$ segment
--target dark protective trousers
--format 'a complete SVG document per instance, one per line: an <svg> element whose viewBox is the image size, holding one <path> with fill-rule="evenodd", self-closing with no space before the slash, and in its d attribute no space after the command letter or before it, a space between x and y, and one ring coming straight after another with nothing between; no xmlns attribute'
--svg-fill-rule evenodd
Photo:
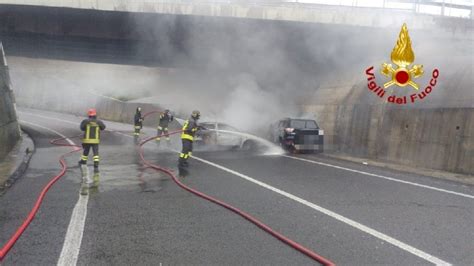
<svg viewBox="0 0 474 266"><path fill-rule="evenodd" d="M91 148L92 148L93 152L93 156L94 166L97 167L99 166L99 159L100 161L99 154L99 144L87 144L83 143L82 145L83 149L83 154L81 157L81 162L82 164L86 164L87 162L89 153Z"/></svg>
<svg viewBox="0 0 474 266"><path fill-rule="evenodd" d="M180 154L179 162L179 166L182 167L188 166L187 165L187 159L191 156L193 148L193 142L190 140L186 139L182 139L182 150Z"/></svg>
<svg viewBox="0 0 474 266"><path fill-rule="evenodd" d="M134 126L134 134L135 136L139 136L140 135L140 131L142 128L142 123L136 123Z"/></svg>
<svg viewBox="0 0 474 266"><path fill-rule="evenodd" d="M156 141L159 143L161 139L162 136L166 139L169 144L170 140L170 136L168 134L169 132L167 127L163 127L159 126L157 129L157 136Z"/></svg>

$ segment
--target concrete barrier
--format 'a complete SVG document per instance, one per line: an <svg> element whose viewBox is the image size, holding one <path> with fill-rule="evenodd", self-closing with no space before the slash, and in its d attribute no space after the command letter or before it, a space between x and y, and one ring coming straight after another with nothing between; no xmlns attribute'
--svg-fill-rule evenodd
<svg viewBox="0 0 474 266"><path fill-rule="evenodd" d="M135 112L137 107L141 107L142 111L142 116L150 112L159 111L163 111L165 108L157 104L146 104L131 102L125 102L110 98L109 97L97 96L97 101L96 106L98 114L101 118L108 120L131 124L133 124ZM158 123L159 115L158 113L153 113L146 117L144 121L144 126L157 127ZM176 129L181 126L175 121L170 124L170 129ZM130 128L131 132L132 132L132 127Z"/></svg>
<svg viewBox="0 0 474 266"><path fill-rule="evenodd" d="M357 105L335 105L311 109L315 112L323 114L333 113L329 118L322 116L321 124L330 137L327 141L328 151L356 157L365 158L415 167L440 170L465 174L474 174L474 108L467 107L463 108L421 108L417 109L391 108L381 105L355 104Z"/></svg>
<svg viewBox="0 0 474 266"><path fill-rule="evenodd" d="M340 97L334 97L333 101L327 97L322 97L321 103L326 98L325 104L303 106L306 112L315 114L316 119L325 131L325 150L329 152L337 152L356 157L366 158L410 166L441 170L458 173L469 174L474 174L474 108L470 107L403 108L396 108L383 104L355 103L367 98L365 89L358 93L348 93L361 86L347 86L337 91L352 96L346 96L342 104ZM125 102L108 97L84 92L74 92L75 101L64 101L63 95L56 93L54 88L45 89L40 92L30 93L23 87L18 101L21 106L69 113L84 116L88 108L96 107L99 115L103 119L132 124L136 108L140 105L143 114L153 111L165 109L157 104L144 104L132 102ZM156 127L158 123L158 114L152 114L145 121L146 126ZM178 124L174 123L170 128L179 128Z"/></svg>
<svg viewBox="0 0 474 266"><path fill-rule="evenodd" d="M472 62L458 61L443 69L445 74L438 84L437 91L424 100L410 105L394 105L371 95L367 90L367 83L359 80L346 83L338 81L339 86L326 85L316 91L315 96L306 98L303 108L305 112L313 115L325 131L325 150L346 156L350 156L415 167L440 170L464 174L474 174L474 95L472 89Z"/></svg>
<svg viewBox="0 0 474 266"><path fill-rule="evenodd" d="M125 102L117 99L89 92L80 91L72 92L72 95L68 95L72 100L65 100L63 94L58 94L55 88L50 88L44 89L40 92L31 88L20 88L18 104L22 107L46 110L59 112L63 112L80 116L86 116L88 108L96 108L98 115L101 119L131 124L133 124L135 112L137 107L141 107L143 115L149 112L156 111L161 111L166 108L156 104L145 104L133 102ZM144 126L156 127L158 123L158 114L151 114L144 121ZM179 128L179 124L173 122L170 127L174 129ZM129 130L132 132L132 125Z"/></svg>
<svg viewBox="0 0 474 266"><path fill-rule="evenodd" d="M8 153L15 145L20 137L20 133L15 107L15 99L11 87L8 67L3 48L2 44L0 42L0 160L4 158Z"/></svg>
<svg viewBox="0 0 474 266"><path fill-rule="evenodd" d="M326 142L326 150L341 153L352 156L377 160L411 166L467 174L474 174L474 108L430 108L416 109L388 108L384 105L370 105L366 104L346 105L334 105L309 106L306 110L317 114L318 121L328 134ZM151 104L129 103L101 96L86 94L79 97L88 104L70 103L54 105L54 110L84 116L88 108L96 106L99 116L103 119L132 124L136 108L140 105L143 114L153 111L165 109L159 105ZM48 104L49 101L56 101L60 98L48 101L40 101L21 97L21 106L50 110L53 105ZM156 127L158 122L158 114L148 116L144 125ZM170 128L178 128L179 124L175 123Z"/></svg>

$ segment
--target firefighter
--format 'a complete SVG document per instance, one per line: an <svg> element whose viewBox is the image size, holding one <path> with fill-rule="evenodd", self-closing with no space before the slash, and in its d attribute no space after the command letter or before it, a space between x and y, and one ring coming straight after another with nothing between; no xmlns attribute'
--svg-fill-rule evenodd
<svg viewBox="0 0 474 266"><path fill-rule="evenodd" d="M191 156L193 148L193 142L195 133L201 128L197 122L200 117L200 112L196 110L191 113L191 118L185 121L182 128L182 132L181 136L182 142L182 150L180 154L178 166L180 168L184 168L188 166L187 159Z"/></svg>
<svg viewBox="0 0 474 266"><path fill-rule="evenodd" d="M140 130L142 129L143 125L143 117L141 113L141 107L137 107L136 112L134 118L134 127L135 131L134 132L134 136L136 136L136 137L140 135Z"/></svg>
<svg viewBox="0 0 474 266"><path fill-rule="evenodd" d="M170 122L174 119L172 115L171 114L170 110L166 109L163 113L160 114L159 120L159 124L157 128L157 136L156 140L158 144L160 144L161 138L164 135L168 144L169 147L170 142L170 138L168 134L168 126Z"/></svg>
<svg viewBox="0 0 474 266"><path fill-rule="evenodd" d="M100 162L99 153L100 131L104 130L106 126L102 121L97 119L97 113L95 109L89 109L88 114L88 118L83 120L80 125L80 129L85 132L82 140L83 154L79 163L81 165L87 164L88 157L90 149L92 148L93 152L94 171L97 172L99 171L99 160Z"/></svg>

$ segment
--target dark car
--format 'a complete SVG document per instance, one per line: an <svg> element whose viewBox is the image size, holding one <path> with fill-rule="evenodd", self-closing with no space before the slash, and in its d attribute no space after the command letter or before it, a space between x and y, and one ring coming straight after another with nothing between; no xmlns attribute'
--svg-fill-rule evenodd
<svg viewBox="0 0 474 266"><path fill-rule="evenodd" d="M320 129L316 121L308 119L301 119L285 118L273 124L270 129L271 138L275 143L279 143L282 147L292 152L323 152L324 136L324 131Z"/></svg>

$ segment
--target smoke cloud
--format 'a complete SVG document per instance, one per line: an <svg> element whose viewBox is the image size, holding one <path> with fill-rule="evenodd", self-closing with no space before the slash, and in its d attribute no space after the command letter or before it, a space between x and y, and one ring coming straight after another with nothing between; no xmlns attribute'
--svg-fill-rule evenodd
<svg viewBox="0 0 474 266"><path fill-rule="evenodd" d="M355 26L203 17L160 15L155 16L135 14L128 17L126 33L136 42L129 48L132 57L154 62L155 66L146 67L23 58L9 59L13 82L20 100L43 101L53 109L68 99L79 101L78 95L91 91L128 101L158 104L174 111L177 115L186 116L194 109L201 110L203 120L223 121L247 132L265 132L270 124L283 117L302 117L315 118L314 114L304 113L303 105L348 104L376 104L378 99L372 99L366 88L364 70L372 64L378 69L383 62L390 63L390 53L396 41L401 25L387 29L380 29ZM424 65L426 73L419 84L428 84L431 69L439 67L442 77L436 90L430 96L430 106L470 106L474 103L472 65L473 42L468 39L454 40L449 34L443 33L437 35L421 30L411 30L408 24L417 63ZM378 76L378 83L382 84L382 78ZM326 89L326 94L317 94ZM53 97L60 92L61 97Z"/></svg>

